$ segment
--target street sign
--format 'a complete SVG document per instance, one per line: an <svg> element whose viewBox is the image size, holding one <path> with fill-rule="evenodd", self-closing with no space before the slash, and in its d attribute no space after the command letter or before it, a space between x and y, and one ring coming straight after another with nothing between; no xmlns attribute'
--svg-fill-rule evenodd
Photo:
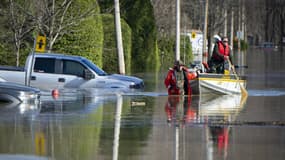
<svg viewBox="0 0 285 160"><path fill-rule="evenodd" d="M38 35L36 39L35 51L38 52L44 52L46 47L46 37L41 35Z"/></svg>
<svg viewBox="0 0 285 160"><path fill-rule="evenodd" d="M191 35L192 39L195 39L196 37L196 32L194 31L193 30Z"/></svg>

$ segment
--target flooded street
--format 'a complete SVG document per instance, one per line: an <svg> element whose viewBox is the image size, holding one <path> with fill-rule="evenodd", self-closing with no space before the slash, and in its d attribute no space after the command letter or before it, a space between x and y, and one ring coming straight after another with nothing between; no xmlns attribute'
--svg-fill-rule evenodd
<svg viewBox="0 0 285 160"><path fill-rule="evenodd" d="M270 159L283 160L285 156L285 70L284 62L285 58L284 52L271 50L249 49L245 55L247 59L245 63L246 67L241 67L236 70L247 77L247 85L248 97L243 97L239 95L229 96L211 96L207 95L187 97L168 97L163 81L167 71L156 74L152 73L137 74L145 80L146 89L142 92L118 92L97 90L77 93L67 92L61 93L58 98L51 97L49 93L44 93L39 104L30 105L22 104L18 105L8 104L1 104L0 129L0 159L26 159L89 160L93 159L134 160L156 160L160 159L169 160L216 160L221 159L242 160L266 160Z"/></svg>

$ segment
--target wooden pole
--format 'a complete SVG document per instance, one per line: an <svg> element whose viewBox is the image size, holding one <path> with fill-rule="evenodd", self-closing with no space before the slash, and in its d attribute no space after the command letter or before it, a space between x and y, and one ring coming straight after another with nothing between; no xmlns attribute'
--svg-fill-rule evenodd
<svg viewBox="0 0 285 160"><path fill-rule="evenodd" d="M208 0L205 0L205 11L204 24L203 39L203 56L202 60L204 63L208 63L207 62L208 57L206 43L207 45L207 30L208 14Z"/></svg>
<svg viewBox="0 0 285 160"><path fill-rule="evenodd" d="M234 44L233 46L234 38L234 13L233 8L232 6L231 17L231 31L230 40L230 44L232 48L232 50L233 52L233 48Z"/></svg>
<svg viewBox="0 0 285 160"><path fill-rule="evenodd" d="M224 15L225 19L224 24L224 36L228 37L227 36L227 26L228 20L227 22L228 18L227 9L226 7L224 10Z"/></svg>
<svg viewBox="0 0 285 160"><path fill-rule="evenodd" d="M115 24L116 32L117 48L118 53L119 69L119 73L121 74L125 74L125 70L124 53L123 48L122 35L121 30L120 15L119 0L114 0L115 10Z"/></svg>
<svg viewBox="0 0 285 160"><path fill-rule="evenodd" d="M176 60L180 60L180 0L176 0Z"/></svg>

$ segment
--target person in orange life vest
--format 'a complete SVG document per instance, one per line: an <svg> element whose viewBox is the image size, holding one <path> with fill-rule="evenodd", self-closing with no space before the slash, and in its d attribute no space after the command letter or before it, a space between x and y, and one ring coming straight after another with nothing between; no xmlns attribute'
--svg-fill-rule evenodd
<svg viewBox="0 0 285 160"><path fill-rule="evenodd" d="M188 68L184 66L181 62L177 61L176 61L173 68L170 68L164 82L166 87L168 88L168 101L165 106L165 110L167 117L167 122L169 123L174 120L175 120L176 116L176 109L179 103L180 97L178 96L170 96L173 95L180 95L180 89L177 84L176 73L181 71L183 72L184 82L184 95L191 95L192 91L190 85L190 81L198 76L198 73L194 72L190 72ZM189 110L191 102L191 96L188 96L184 98L188 100L185 100L184 102L185 113L184 118L184 122L188 121L189 118L190 120L193 114L192 111Z"/></svg>
<svg viewBox="0 0 285 160"><path fill-rule="evenodd" d="M164 83L166 87L168 90L168 95L180 95L180 90L178 84L177 77L177 73L181 71L180 68L180 63L179 61L175 61L173 68L169 68L167 75L164 81Z"/></svg>
<svg viewBox="0 0 285 160"><path fill-rule="evenodd" d="M223 36L222 41L217 41L215 47L214 45L213 53L211 58L212 68L214 68L214 72L219 73L224 73L224 64L228 62L228 60L232 61L232 56L230 50L230 48L228 44L228 38Z"/></svg>
<svg viewBox="0 0 285 160"><path fill-rule="evenodd" d="M195 71L194 72L190 72L188 68L187 67L182 65L181 68L181 69L183 72L184 81L183 85L184 89L184 95L192 95L192 89L190 84L191 80L192 80L196 78L197 78L200 71L195 68L194 67Z"/></svg>
<svg viewBox="0 0 285 160"><path fill-rule="evenodd" d="M191 80L197 77L197 73L195 72L189 72L188 68L183 65L182 64L181 62L177 61L176 61L173 68L170 68L164 81L166 88L168 88L168 95L180 95L180 89L178 85L177 79L176 75L178 71L179 72L183 71L184 81L184 94L186 95L191 94L190 80Z"/></svg>
<svg viewBox="0 0 285 160"><path fill-rule="evenodd" d="M217 72L216 71L216 67L214 62L215 61L214 56L214 55L219 53L217 53L218 51L218 46L221 41L221 37L218 35L214 35L213 40L214 38L214 44L212 46L211 52L212 52L210 60L208 62L209 68L210 68L208 72L213 73Z"/></svg>

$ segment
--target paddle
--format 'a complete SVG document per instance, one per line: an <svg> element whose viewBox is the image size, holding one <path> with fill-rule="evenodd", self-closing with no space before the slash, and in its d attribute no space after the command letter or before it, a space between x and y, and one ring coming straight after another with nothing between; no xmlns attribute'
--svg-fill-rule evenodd
<svg viewBox="0 0 285 160"><path fill-rule="evenodd" d="M248 94L246 90L243 85L239 82L239 78L237 74L236 73L235 68L232 64L228 58L228 62L230 66L233 71L234 75L237 80L237 81L239 84L241 91L241 92L243 96L247 96Z"/></svg>

